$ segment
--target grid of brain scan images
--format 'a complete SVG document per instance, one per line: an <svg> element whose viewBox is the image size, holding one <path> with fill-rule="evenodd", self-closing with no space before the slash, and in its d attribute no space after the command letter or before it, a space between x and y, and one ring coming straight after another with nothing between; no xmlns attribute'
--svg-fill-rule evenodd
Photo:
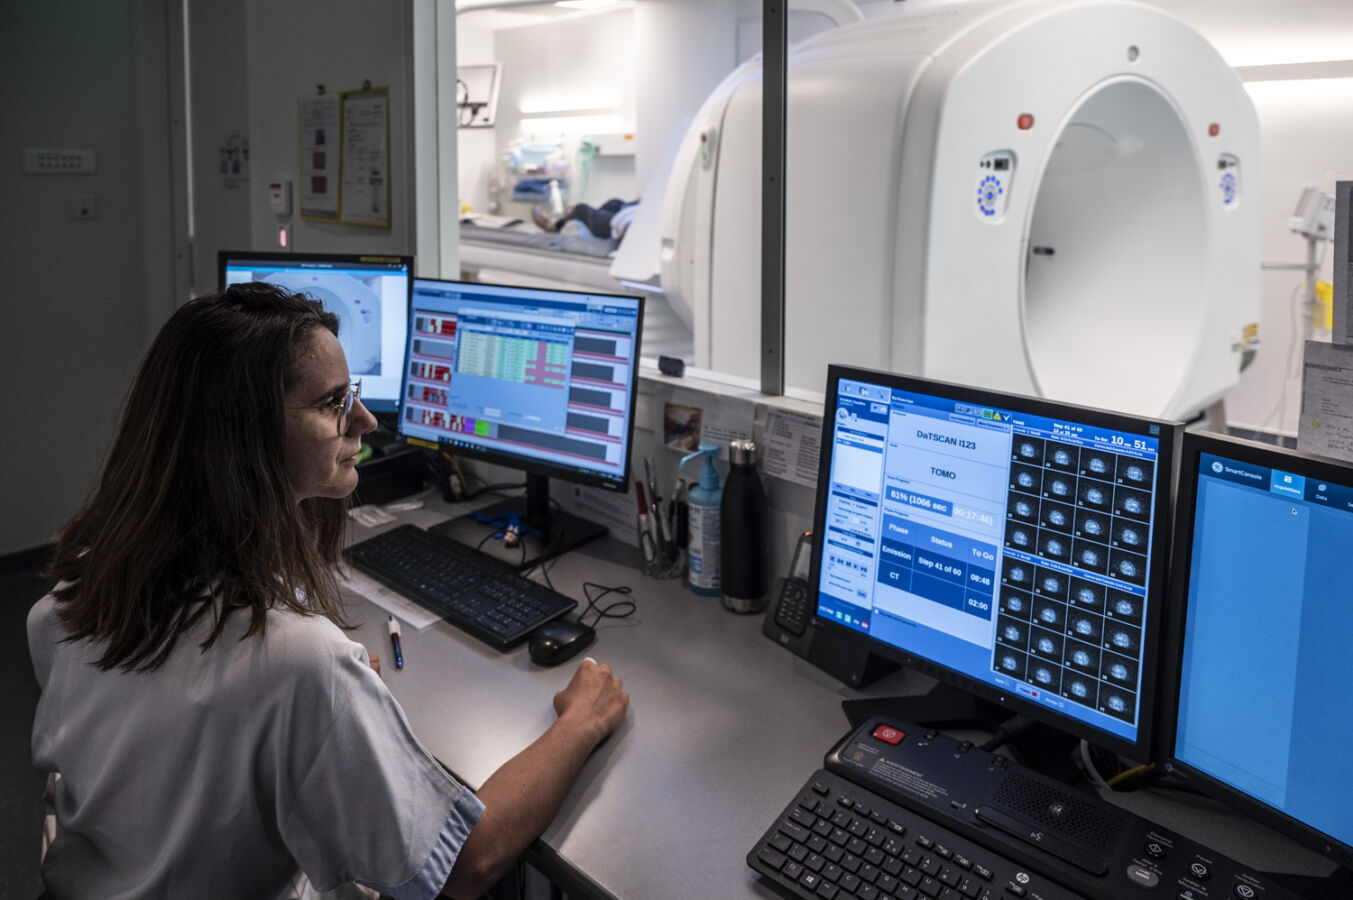
<svg viewBox="0 0 1353 900"><path fill-rule="evenodd" d="M1043 438L1016 434L1013 441L1002 571L998 599L997 642L992 665L996 671L1124 721L1135 720L1146 582L1154 463L1134 456Z"/></svg>

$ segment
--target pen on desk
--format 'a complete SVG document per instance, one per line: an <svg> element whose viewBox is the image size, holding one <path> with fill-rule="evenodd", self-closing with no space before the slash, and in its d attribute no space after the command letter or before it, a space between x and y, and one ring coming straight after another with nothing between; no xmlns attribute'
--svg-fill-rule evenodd
<svg viewBox="0 0 1353 900"><path fill-rule="evenodd" d="M393 615L388 615L388 628L394 655L395 665L396 669L401 669L403 665L402 649L398 622Z"/></svg>

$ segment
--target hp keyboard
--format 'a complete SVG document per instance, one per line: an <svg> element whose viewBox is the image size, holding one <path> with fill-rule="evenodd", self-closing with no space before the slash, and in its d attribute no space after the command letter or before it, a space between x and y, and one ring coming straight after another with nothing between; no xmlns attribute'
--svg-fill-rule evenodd
<svg viewBox="0 0 1353 900"><path fill-rule="evenodd" d="M1298 900L1298 896L1266 875L1106 801L935 730L876 716L866 721L836 745L747 856L747 862L779 893L797 900L1214 900Z"/></svg>
<svg viewBox="0 0 1353 900"><path fill-rule="evenodd" d="M518 574L506 563L457 542L406 523L348 548L344 553L353 566L436 613L450 623L502 652L522 643L534 628L561 616L576 607L576 601Z"/></svg>

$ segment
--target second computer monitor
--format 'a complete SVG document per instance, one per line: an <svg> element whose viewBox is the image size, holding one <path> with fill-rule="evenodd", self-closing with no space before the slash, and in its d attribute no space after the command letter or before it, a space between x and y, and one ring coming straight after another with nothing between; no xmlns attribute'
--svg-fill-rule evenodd
<svg viewBox="0 0 1353 900"><path fill-rule="evenodd" d="M1171 617L1166 645L1165 758L1189 785L1224 800L1346 866L1353 864L1353 773L1347 758L1353 730L1348 653L1353 640L1353 591L1349 586L1347 549L1353 545L1353 465L1219 436L1188 434L1185 439L1180 478Z"/></svg>
<svg viewBox="0 0 1353 900"><path fill-rule="evenodd" d="M406 318L412 257L400 256L221 251L218 258L220 288L243 282L263 282L312 297L339 318L338 338L346 356L352 381L362 381L362 402L371 412L392 413L397 409L406 332Z"/></svg>
<svg viewBox="0 0 1353 900"><path fill-rule="evenodd" d="M1182 425L885 373L834 366L829 371L815 526L813 582L818 590L816 616L828 631L883 656L918 667L971 695L1029 715L1068 733L1147 759L1153 719L1155 650L1166 559L1171 479Z"/></svg>
<svg viewBox="0 0 1353 900"><path fill-rule="evenodd" d="M546 518L559 525L563 518L549 509L544 478L553 477L619 491L627 491L642 321L641 297L416 278L411 291L407 353L398 433L407 440L526 471L531 497L510 511L533 519L543 531ZM561 549L574 538L552 534L546 540Z"/></svg>

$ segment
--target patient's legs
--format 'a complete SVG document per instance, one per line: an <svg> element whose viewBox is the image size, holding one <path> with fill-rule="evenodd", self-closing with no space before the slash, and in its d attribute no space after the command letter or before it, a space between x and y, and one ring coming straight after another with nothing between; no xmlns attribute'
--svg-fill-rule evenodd
<svg viewBox="0 0 1353 900"><path fill-rule="evenodd" d="M534 207L532 211L533 221L545 231L558 231L567 221L576 220L582 223L593 235L607 239L611 237L610 222L612 218L625 204L620 199L610 199L597 208L582 203L572 206L558 219L551 218L539 207Z"/></svg>

